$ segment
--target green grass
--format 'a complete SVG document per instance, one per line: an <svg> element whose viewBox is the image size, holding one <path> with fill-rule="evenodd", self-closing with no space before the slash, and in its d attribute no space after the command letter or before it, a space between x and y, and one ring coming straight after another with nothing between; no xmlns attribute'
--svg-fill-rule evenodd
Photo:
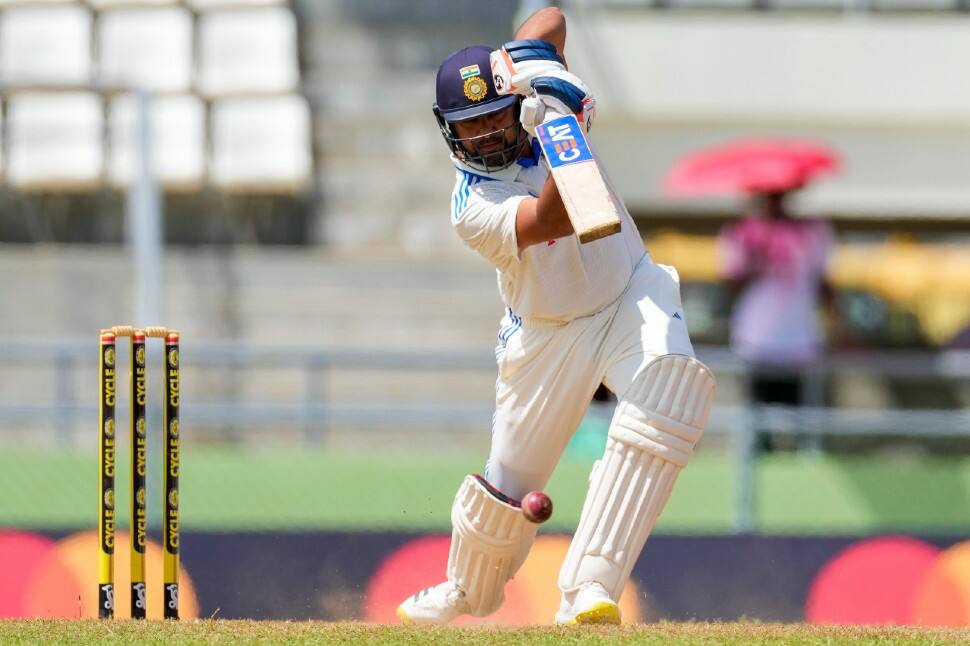
<svg viewBox="0 0 970 646"><path fill-rule="evenodd" d="M690 645L747 645L751 644L794 645L925 645L966 644L970 638L970 630L891 627L849 627L744 623L663 623L633 626L568 628L546 627L496 629L470 628L413 628L355 623L228 621L212 620L178 622L82 621L0 621L0 644L267 644L357 644L427 646L458 644L466 646L519 644L526 645L582 644L587 645L664 645L672 643Z"/></svg>
<svg viewBox="0 0 970 646"><path fill-rule="evenodd" d="M442 532L450 528L449 511L454 493L464 474L481 470L481 455L335 454L320 450L249 450L189 446L183 451L181 499L184 527L189 530L296 529L386 529ZM960 532L970 525L970 459L897 458L889 461L863 458L803 457L782 454L764 457L758 466L758 517L761 530L774 533L861 533L881 531ZM0 526L58 530L95 525L97 464L93 453L7 448L0 455ZM701 451L681 475L658 529L668 533L722 533L731 530L734 495L733 458L729 455ZM571 530L579 516L591 462L566 459L560 466L548 488L557 508L549 529ZM120 527L127 524L127 469L119 468ZM151 498L160 496L157 476L148 484ZM117 464L125 466L126 455L120 452Z"/></svg>

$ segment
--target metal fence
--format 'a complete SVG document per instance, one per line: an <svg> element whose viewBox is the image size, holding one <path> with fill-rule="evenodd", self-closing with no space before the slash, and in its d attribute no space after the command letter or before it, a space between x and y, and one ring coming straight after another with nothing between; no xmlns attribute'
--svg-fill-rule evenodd
<svg viewBox="0 0 970 646"><path fill-rule="evenodd" d="M839 11L847 13L903 12L942 13L967 12L970 8L969 0L565 0L564 4L570 8L597 9L605 8L614 9L691 10L748 11L773 12Z"/></svg>
<svg viewBox="0 0 970 646"><path fill-rule="evenodd" d="M329 371L362 369L401 373L405 378L418 372L437 373L464 371L495 373L492 350L430 353L422 351L259 346L230 343L182 344L182 367L205 367L234 373L278 369L298 370L303 389L297 402L249 401L234 396L223 401L193 402L183 408L183 424L203 428L219 426L240 434L269 425L290 425L302 428L302 442L317 443L331 426L382 427L392 429L416 424L427 428L482 429L491 417L491 402L421 401L343 401L327 395L325 384ZM741 399L733 403L719 403L712 414L707 434L720 437L736 454L734 529L741 532L754 530L756 448L755 439L757 431L813 437L846 436L970 437L970 410L962 408L940 410L854 409L826 407L823 383L832 376L861 375L915 379L942 379L966 386L970 383L970 351L924 352L860 352L832 354L802 374L804 397L801 407L753 406L744 400L744 382L752 376L751 367L723 347L698 346L697 355L722 379L739 379ZM89 340L9 340L0 345L0 375L17 375L16 365L45 366L52 371L51 399L26 402L0 398L0 428L9 428L27 422L46 425L65 437L97 418L96 387L89 398L77 399L77 372L90 368L91 379L96 373L96 345Z"/></svg>

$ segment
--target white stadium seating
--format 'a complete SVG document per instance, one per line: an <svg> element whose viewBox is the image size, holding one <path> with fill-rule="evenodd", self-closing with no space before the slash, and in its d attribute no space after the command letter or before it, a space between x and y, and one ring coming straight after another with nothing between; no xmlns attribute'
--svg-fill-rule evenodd
<svg viewBox="0 0 970 646"><path fill-rule="evenodd" d="M223 99L213 103L211 117L212 139L212 156L211 181L217 187L228 192L288 193L300 190L308 184L312 173L310 113L305 97L296 95L285 96L232 98Z"/></svg>
<svg viewBox="0 0 970 646"><path fill-rule="evenodd" d="M12 6L0 12L0 79L7 83L24 84L62 83L67 84L82 84L91 81L92 66L90 53L91 49L91 12L79 5L52 5L35 6Z"/></svg>
<svg viewBox="0 0 970 646"><path fill-rule="evenodd" d="M193 9L200 12L212 10L232 9L242 7L277 6L285 4L285 0L186 0L187 4Z"/></svg>
<svg viewBox="0 0 970 646"><path fill-rule="evenodd" d="M299 77L297 50L296 23L293 14L285 8L270 7L233 11L221 11L202 14L199 19L199 70L198 85L202 94L211 98L222 96L293 92L298 89Z"/></svg>
<svg viewBox="0 0 970 646"><path fill-rule="evenodd" d="M742 9L752 6L752 0L672 0L671 5L678 8L690 8L695 7L721 9Z"/></svg>
<svg viewBox="0 0 970 646"><path fill-rule="evenodd" d="M0 0L0 9L13 6L21 7L27 5L35 5L47 6L51 5L80 4L72 0Z"/></svg>
<svg viewBox="0 0 970 646"><path fill-rule="evenodd" d="M192 15L186 8L174 7L147 7L116 9L102 13L97 20L97 32L99 40L99 62L100 80L107 85L126 85L159 92L185 92L190 90L192 81Z"/></svg>
<svg viewBox="0 0 970 646"><path fill-rule="evenodd" d="M152 151L152 169L159 183L168 190L182 191L196 189L202 184L205 174L205 109L201 100L193 94L152 97L149 104L149 123ZM112 100L109 109L109 146L108 173L110 182L115 186L126 187L132 181L139 157L136 123L136 101L132 95L125 95Z"/></svg>
<svg viewBox="0 0 970 646"><path fill-rule="evenodd" d="M307 187L313 174L309 104L301 97L296 18L285 0L0 0L0 83L4 84L0 153L0 179L15 189L26 191L63 191L94 190L105 185L124 190L133 182L139 161L135 125L135 99L130 90L149 92L153 173L166 191L197 191L208 185L237 193L287 194Z"/></svg>
<svg viewBox="0 0 970 646"><path fill-rule="evenodd" d="M155 6L178 5L182 4L181 0L86 0L88 5L97 10L113 9L120 7L136 7Z"/></svg>
<svg viewBox="0 0 970 646"><path fill-rule="evenodd" d="M7 110L7 133L8 139L7 180L13 187L25 190L66 190L94 188L101 180L103 165L103 113L101 97L92 92L24 92L9 96Z"/></svg>

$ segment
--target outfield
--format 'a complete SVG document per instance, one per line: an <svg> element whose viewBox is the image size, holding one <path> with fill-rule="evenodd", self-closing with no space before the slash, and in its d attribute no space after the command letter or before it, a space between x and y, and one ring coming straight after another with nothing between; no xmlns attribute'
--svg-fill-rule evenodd
<svg viewBox="0 0 970 646"><path fill-rule="evenodd" d="M357 623L269 622L210 620L175 623L118 621L114 622L33 620L29 621L0 621L0 643L9 644L145 644L149 643L180 644L351 644L388 646L461 644L467 646L518 644L529 646L571 644L596 645L664 645L673 643L688 645L729 645L770 644L779 646L794 645L884 645L943 646L949 644L966 644L970 639L970 629L924 629L893 627L851 627L746 623L662 623L636 626L567 628L546 627L507 629L456 628L411 628Z"/></svg>
<svg viewBox="0 0 970 646"><path fill-rule="evenodd" d="M250 450L189 446L183 451L181 503L184 527L197 530L380 529L431 531L448 530L450 502L464 473L481 470L481 455L447 455L331 453L321 450ZM759 462L759 524L764 532L791 534L852 534L892 531L928 533L962 533L970 523L970 459L874 459L772 455ZM0 526L55 530L94 526L96 519L96 461L94 452L60 452L6 448L0 456ZM734 488L731 456L702 451L680 477L671 501L660 522L659 531L672 533L722 533L730 531ZM590 463L565 460L548 487L557 507L549 529L570 530L578 518ZM127 468L119 468L117 485L121 502L119 524L127 525ZM149 479L149 495L157 494L158 477ZM126 465L127 453L119 452L118 465Z"/></svg>

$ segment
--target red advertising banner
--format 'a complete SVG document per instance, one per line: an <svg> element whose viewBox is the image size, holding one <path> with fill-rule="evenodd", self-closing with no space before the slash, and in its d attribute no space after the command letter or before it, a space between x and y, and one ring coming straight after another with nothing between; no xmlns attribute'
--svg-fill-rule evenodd
<svg viewBox="0 0 970 646"><path fill-rule="evenodd" d="M656 536L649 540L620 603L625 621L758 619L762 621L970 626L970 541L965 538L921 538L909 536L840 537ZM180 601L183 618L217 615L226 618L356 620L394 622L394 607L414 591L443 580L449 542L449 536L375 532L183 533ZM0 532L0 617L96 617L97 544L97 531L57 534L8 529ZM550 624L560 599L555 580L568 544L567 535L540 535L525 565L506 587L506 603L495 615L483 620L469 618L459 623ZM159 536L150 536L146 551L148 590L162 578ZM148 595L148 617L161 616L161 597ZM128 616L127 602L119 596L116 616ZM128 569L119 550L118 574Z"/></svg>

